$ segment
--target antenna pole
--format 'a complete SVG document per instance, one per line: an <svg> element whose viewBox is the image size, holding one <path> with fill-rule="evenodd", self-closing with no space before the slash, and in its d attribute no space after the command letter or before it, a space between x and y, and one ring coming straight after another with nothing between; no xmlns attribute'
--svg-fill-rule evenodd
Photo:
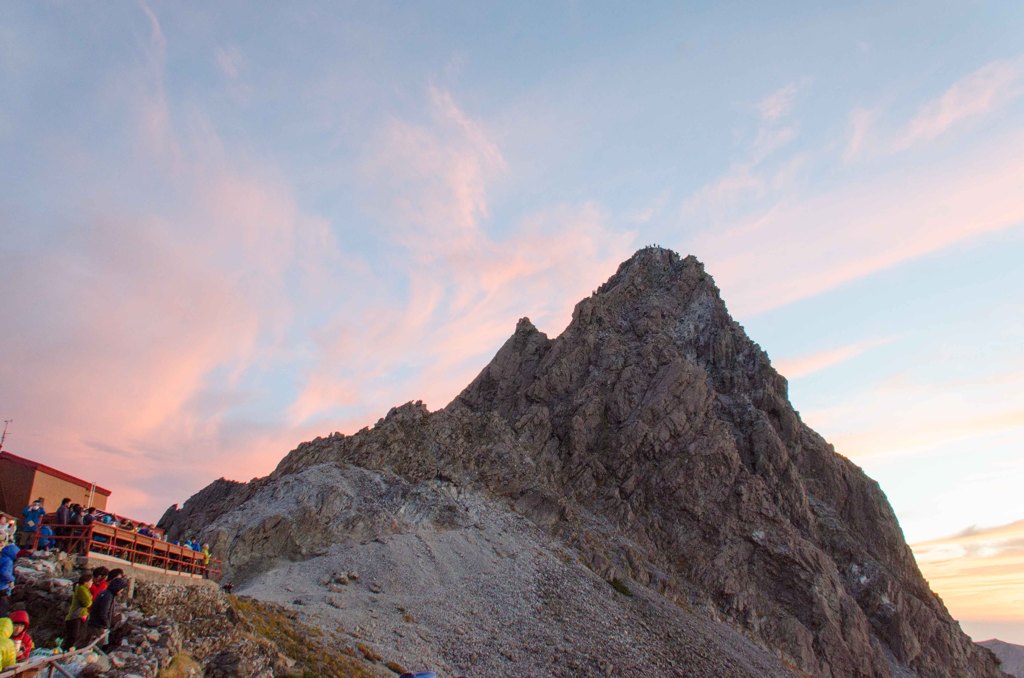
<svg viewBox="0 0 1024 678"><path fill-rule="evenodd" d="M4 420L4 426L2 435L0 435L0 451L4 450L3 449L3 444L6 437L7 429L9 424L14 421L10 419L6 419L8 420Z"/></svg>

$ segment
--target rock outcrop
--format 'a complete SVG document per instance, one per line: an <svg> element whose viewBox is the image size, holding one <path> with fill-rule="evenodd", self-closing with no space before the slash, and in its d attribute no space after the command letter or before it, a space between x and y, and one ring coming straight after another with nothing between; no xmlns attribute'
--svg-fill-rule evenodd
<svg viewBox="0 0 1024 678"><path fill-rule="evenodd" d="M419 402L395 408L372 428L347 436L336 434L302 444L286 456L270 476L245 484L216 483L165 516L161 524L177 533L202 529L236 576L253 576L289 561L325 553L331 543L356 543L391 532L455 529L465 520L450 495L472 491L525 517L557 539L594 573L607 580L632 581L676 604L727 622L792 666L816 676L1002 676L994 656L964 635L921 575L890 506L879 486L802 422L788 401L786 380L773 369L768 357L729 315L713 281L698 261L656 247L639 251L573 313L572 322L559 338L549 339L525 318L482 373L447 408L431 413ZM310 476L334 478L328 484L308 482Z"/></svg>
<svg viewBox="0 0 1024 678"><path fill-rule="evenodd" d="M343 634L326 632L303 624L292 609L226 594L210 582L200 585L180 585L133 581L129 595L115 602L115 622L103 653L80 654L60 660L64 675L101 676L112 678L164 678L189 676L215 678L294 676L343 676L355 678L380 678L395 674L385 666L358 654L359 640ZM81 571L82 559L58 552L39 552L16 562L17 584L11 601L15 609L25 609L31 617L31 633L37 648L52 648L64 633L64 619L74 580Z"/></svg>

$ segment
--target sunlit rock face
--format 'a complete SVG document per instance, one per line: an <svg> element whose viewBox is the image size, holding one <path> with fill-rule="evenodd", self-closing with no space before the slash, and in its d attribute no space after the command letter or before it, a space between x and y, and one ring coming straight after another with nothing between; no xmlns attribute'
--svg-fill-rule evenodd
<svg viewBox="0 0 1024 678"><path fill-rule="evenodd" d="M579 562L602 579L632 582L703 618L724 620L784 662L814 676L1002 676L992 653L970 642L922 577L880 486L802 422L788 401L786 380L773 369L768 357L730 316L714 283L699 261L661 248L646 248L637 253L591 296L577 304L569 328L551 340L525 319L476 379L444 409L431 413L418 402L397 407L370 429L348 436L337 434L304 443L287 455L271 476L246 484L215 483L161 521L174 534L203 528L232 571L244 576L267 571L284 559L308 560L335 543L361 544L381 534L458 529L467 519L456 506L459 492L471 493L531 521L567 548ZM338 470L331 483L302 481L303 474L327 464Z"/></svg>

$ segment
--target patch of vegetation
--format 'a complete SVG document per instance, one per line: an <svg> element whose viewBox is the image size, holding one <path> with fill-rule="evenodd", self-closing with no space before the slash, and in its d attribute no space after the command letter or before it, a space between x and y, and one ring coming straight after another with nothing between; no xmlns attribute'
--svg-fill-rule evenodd
<svg viewBox="0 0 1024 678"><path fill-rule="evenodd" d="M632 591L629 588L622 580L616 577L612 579L609 583L616 591L625 596L632 597L633 595Z"/></svg>
<svg viewBox="0 0 1024 678"><path fill-rule="evenodd" d="M362 643L358 643L357 648L362 655L368 660L372 662L378 662L382 659L381 655L374 651L373 649Z"/></svg>
<svg viewBox="0 0 1024 678"><path fill-rule="evenodd" d="M374 678L380 674L370 665L359 659L354 651L343 645L341 639L330 637L321 630L300 621L295 614L279 606L263 603L250 598L231 595L228 600L242 622L252 629L254 634L273 643L281 653L296 661L297 672L304 676L329 676L351 678Z"/></svg>
<svg viewBox="0 0 1024 678"><path fill-rule="evenodd" d="M185 653L179 653L173 657L167 666L159 670L158 678L189 678L189 676L201 676L203 673L203 667L194 659L189 655Z"/></svg>
<svg viewBox="0 0 1024 678"><path fill-rule="evenodd" d="M384 665L393 672L400 675L407 672L405 668L401 665L394 661L389 661Z"/></svg>

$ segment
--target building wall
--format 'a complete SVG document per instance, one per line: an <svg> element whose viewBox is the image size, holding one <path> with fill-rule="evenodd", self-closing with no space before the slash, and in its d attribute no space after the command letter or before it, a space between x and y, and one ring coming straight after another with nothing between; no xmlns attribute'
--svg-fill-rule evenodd
<svg viewBox="0 0 1024 678"><path fill-rule="evenodd" d="M21 512L29 502L34 478L34 470L8 460L0 459L0 509L9 514L15 516L20 525L22 517Z"/></svg>
<svg viewBox="0 0 1024 678"><path fill-rule="evenodd" d="M94 506L102 511L106 509L107 497L98 492L94 493L91 505L89 501L90 490L65 480L51 476L41 471L36 471L32 485L30 500L40 496L44 498L44 505L48 513L53 513L60 505L61 500L66 497L70 498L73 503L80 503L83 507Z"/></svg>

